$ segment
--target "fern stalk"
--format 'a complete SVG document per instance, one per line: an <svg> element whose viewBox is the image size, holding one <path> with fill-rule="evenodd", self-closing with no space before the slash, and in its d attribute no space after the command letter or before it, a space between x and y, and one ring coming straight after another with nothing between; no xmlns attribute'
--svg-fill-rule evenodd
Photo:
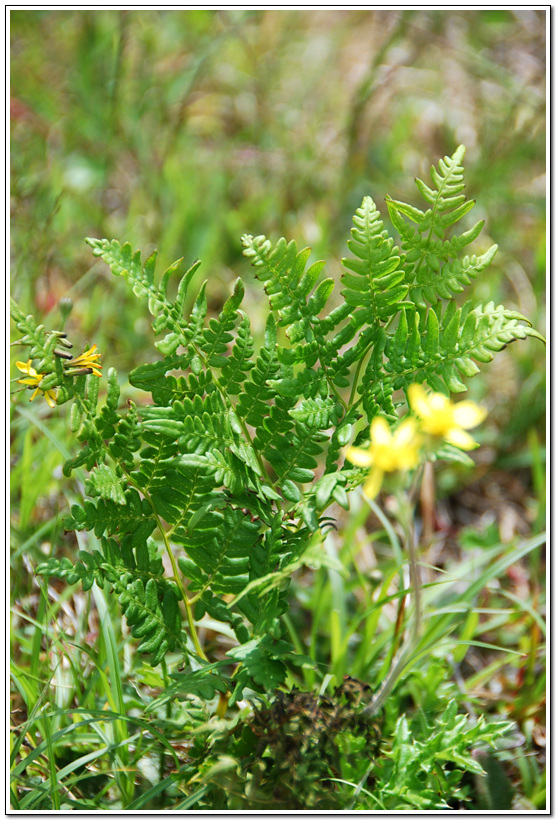
<svg viewBox="0 0 556 820"><path fill-rule="evenodd" d="M179 572L172 549L163 526L155 511L154 515L165 546L166 552L172 565L173 579L176 583L180 591L185 607L187 620L191 637L197 653L203 660L209 662L199 641L198 635L193 616L193 605L188 597L180 576ZM151 504L153 502L149 499Z"/></svg>

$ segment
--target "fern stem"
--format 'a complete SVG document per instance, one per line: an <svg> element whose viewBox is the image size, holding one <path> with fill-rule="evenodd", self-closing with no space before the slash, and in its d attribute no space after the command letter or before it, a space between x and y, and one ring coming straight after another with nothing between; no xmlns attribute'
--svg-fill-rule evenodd
<svg viewBox="0 0 556 820"><path fill-rule="evenodd" d="M325 369L321 362L322 368L327 382L331 390L342 405L347 414L350 408L351 398L349 402L345 401L338 391L330 378L327 373Z"/></svg>
<svg viewBox="0 0 556 820"><path fill-rule="evenodd" d="M199 641L198 635L193 616L193 604L189 599L180 577L177 565L166 533L156 512L154 514L158 527L163 539L168 556L172 566L173 578L179 589L185 605L187 621L191 637L197 653L204 661L208 660Z"/></svg>
<svg viewBox="0 0 556 820"><path fill-rule="evenodd" d="M189 600L186 597L185 601L188 624L193 642L197 653L203 660L208 661L203 649L200 644L197 631L195 625L193 615L193 607Z"/></svg>
<svg viewBox="0 0 556 820"><path fill-rule="evenodd" d="M372 346L374 342L371 342L367 347L362 354L360 358L354 375L352 388L348 402L350 409L354 400L360 373L365 358L367 354ZM362 398L357 401L356 406L361 402Z"/></svg>

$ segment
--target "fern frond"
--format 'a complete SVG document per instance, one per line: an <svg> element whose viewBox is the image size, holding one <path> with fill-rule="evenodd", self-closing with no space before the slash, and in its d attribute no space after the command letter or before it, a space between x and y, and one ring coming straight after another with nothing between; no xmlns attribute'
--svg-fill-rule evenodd
<svg viewBox="0 0 556 820"><path fill-rule="evenodd" d="M314 478L314 471L318 465L317 459L323 452L322 442L328 439L328 435L318 432L318 428L297 422L295 429L295 433L289 437L287 449L281 447L269 451L267 457L280 479L283 485L285 480L303 483L311 482Z"/></svg>
<svg viewBox="0 0 556 820"><path fill-rule="evenodd" d="M179 267L182 260L175 261L164 273L158 286L155 283L156 251L142 265L140 251L133 252L130 243L121 244L115 240L87 238L86 242L91 246L94 255L103 259L109 266L114 275L124 277L130 284L136 296L147 299L149 311L154 317L153 330L157 336L165 330L169 331L164 339L155 344L164 355L172 355L180 344L186 347L196 327L188 331L188 323L183 316L186 296L190 283L201 262L195 262L182 277L179 283L177 296L174 302L168 301L166 293L169 280ZM204 287L197 298L197 315L200 311L203 299Z"/></svg>
<svg viewBox="0 0 556 820"><path fill-rule="evenodd" d="M411 288L410 294L415 304L424 305L426 301L433 304L440 298L449 299L453 293L461 292L467 284L489 265L496 251L496 246L492 246L482 257L466 257L461 262L457 261L457 255L480 235L484 222L480 221L464 232L445 239L445 233L471 210L475 203L466 199L465 192L463 161L465 150L463 146L459 146L452 156L440 160L438 170L433 165L431 172L434 189L419 179L415 180L418 189L430 207L424 212L410 205L387 197L387 205L392 223L400 235L405 256L406 282Z"/></svg>
<svg viewBox="0 0 556 820"><path fill-rule="evenodd" d="M323 531L334 520L325 513L332 501L348 509L348 493L363 480L361 471L342 463L342 451L352 439L356 447L369 442L371 421L379 413L396 422L408 386L426 381L434 390L455 392L505 345L528 336L540 337L519 314L494 305L453 300L493 261L496 245L479 256L461 253L481 232L481 221L459 234L453 228L474 206L464 193L463 146L431 171L432 183L415 180L427 210L388 198L390 218L402 241L395 246L372 199L366 196L354 217L342 279L343 304L326 314L333 279L321 277L323 262L309 263L311 252L281 238L274 246L264 237L243 236L241 243L269 297L271 309L262 346L256 354L248 316L241 309L245 286L239 278L217 316L210 314L204 282L193 300L188 293L200 262L195 262L179 280L175 300L167 295L179 261L155 278L156 252L145 261L126 244L88 239L95 255L104 259L149 306L160 360L137 367L130 375L131 385L152 394L152 404L128 401L126 412L119 411L120 393L116 371L109 369L107 402L98 409L99 379L84 375L64 376L61 359L53 356L56 337L12 305L12 315L45 381L39 389L55 384L61 401L73 398L69 424L83 447L64 467L66 474L81 464L88 469L85 502L73 506L65 528L94 531L103 551L79 553L75 561L48 559L38 571L90 586L111 584L140 651L150 653L153 664L175 649L188 654L178 606L184 600L192 642L202 656L194 622L205 615L231 626L240 645L229 651L226 664L237 663L231 704L240 698L245 686L258 691L283 684L294 649L286 640L283 620L292 574L303 566L321 563ZM182 676L169 697L191 690L208 696L231 689L215 665ZM171 568L168 578L153 538L155 528L162 539ZM435 452L441 458L464 457L445 448ZM278 328L283 328L290 345L278 341Z"/></svg>
<svg viewBox="0 0 556 820"><path fill-rule="evenodd" d="M323 280L314 288L324 264L322 261L316 262L305 270L310 254L310 248L306 248L298 253L295 241L288 243L282 237L273 248L269 240L263 236L253 237L245 234L241 239L244 247L244 255L251 259L253 265L257 270L255 276L265 283L265 291L269 297L271 308L279 312L278 326L288 328L286 334L293 344L306 338L313 322L324 307L334 287L334 281L330 278Z"/></svg>
<svg viewBox="0 0 556 820"><path fill-rule="evenodd" d="M222 367L220 383L223 391L230 395L241 395L243 385L247 376L255 364L252 360L254 352L254 342L250 332L250 324L248 316L240 311L241 319L234 344L229 355Z"/></svg>
<svg viewBox="0 0 556 820"><path fill-rule="evenodd" d="M129 401L129 410L126 416L120 416L113 438L107 445L107 449L112 457L116 462L127 470L132 470L135 463L134 454L141 448L141 442L139 422L136 405L131 401Z"/></svg>
<svg viewBox="0 0 556 820"><path fill-rule="evenodd" d="M293 645L283 640L277 640L271 635L264 635L252 639L252 640L230 650L226 653L235 663L240 662L239 672L235 678L235 688L229 703L233 705L242 698L244 688L254 684L258 690L264 692L275 691L285 682L287 674L287 667L284 660L293 657Z"/></svg>
<svg viewBox="0 0 556 820"><path fill-rule="evenodd" d="M216 483L202 466L198 466L186 471L181 469L176 460L160 462L160 467L150 484L150 496L157 514L171 525L174 529L186 522L197 509L208 502L213 496L212 492Z"/></svg>
<svg viewBox="0 0 556 820"><path fill-rule="evenodd" d="M126 499L124 493L125 480L121 472L116 470L105 464L101 464L93 468L89 478L85 483L85 490L90 497L99 497L111 501L116 504L122 506L126 505Z"/></svg>
<svg viewBox="0 0 556 820"><path fill-rule="evenodd" d="M257 432L254 441L254 446L266 459L271 461L271 454L275 451L283 450L288 447L288 440L285 436L293 429L294 422L290 415L290 411L295 407L296 397L283 396L276 394L274 398L274 402L262 419L262 424L256 428Z"/></svg>
<svg viewBox="0 0 556 820"><path fill-rule="evenodd" d="M192 363L193 354L190 350L183 354L176 353L164 357L161 361L141 365L130 372L129 378L130 384L150 393L156 406L169 406L176 400L197 395L203 395L215 389L211 370L202 370L196 375L192 373L177 376L168 372L174 370L187 370Z"/></svg>
<svg viewBox="0 0 556 820"><path fill-rule="evenodd" d="M447 156L440 160L438 169L431 167L431 176L435 189L431 188L419 178L415 180L418 189L423 197L431 207L425 212L406 204L389 199L388 206L391 214L400 214L417 224L420 233L427 231L432 235L442 238L446 230L466 215L474 206L474 201L468 200L463 192L465 187L464 178L463 160L465 153L465 147L460 145L451 157Z"/></svg>
<svg viewBox="0 0 556 820"><path fill-rule="evenodd" d="M166 654L174 649L178 640L182 647L183 652L185 648L180 638L181 619L179 609L179 595L174 585L167 581L151 578L145 583L142 579L138 578L125 586L119 594L118 599L133 637L141 640L137 648L138 652L151 654L151 664L155 666L162 661ZM121 581L114 584L116 592L124 585L125 581Z"/></svg>
<svg viewBox="0 0 556 820"><path fill-rule="evenodd" d="M176 440L169 440L166 436L147 431L141 426L142 441L145 446L140 452L140 458L130 474L130 478L143 495L150 495L152 490L159 486L159 482L165 483L164 479L167 473L168 464L178 453L178 445Z"/></svg>
<svg viewBox="0 0 556 820"><path fill-rule="evenodd" d="M371 197L367 196L353 218L352 239L348 241L348 248L354 255L355 259L342 259L342 263L349 273L342 274L342 282L345 286L341 294L352 309L352 321L357 326L365 323L374 328L378 323L387 321L390 316L398 311L407 293L407 286L404 282L404 273L397 250L385 229L375 204Z"/></svg>
<svg viewBox="0 0 556 820"><path fill-rule="evenodd" d="M64 529L69 530L93 530L96 536L128 533L131 537L134 545L144 542L156 527L152 509L146 499L141 497L135 488L129 488L124 491L125 504L117 503L110 499L100 498L94 500L86 499L82 505L72 505L71 514L64 519Z"/></svg>
<svg viewBox="0 0 556 820"><path fill-rule="evenodd" d="M51 558L37 567L38 574L63 578L69 583L81 582L84 590L90 589L95 581L101 588L107 581L114 588L133 637L141 641L136 651L151 654L151 665L156 666L167 653L179 645L183 653L187 652L181 629L181 619L179 611L179 594L175 584L163 577L164 569L155 542L145 539L133 545L130 539L124 539L121 549L113 539L101 538L102 552L79 552L79 560L73 564L68 558L57 559Z"/></svg>
<svg viewBox="0 0 556 820"><path fill-rule="evenodd" d="M539 334L530 328L525 317L491 302L484 306L468 302L460 309L451 301L443 315L439 306L435 309L402 312L396 333L386 338L384 347L385 361L371 360L363 378L364 405L368 411L396 413L390 399L394 391L406 387L413 382L427 382L433 389L444 392L463 392L466 388L459 376L471 377L479 371L478 362L490 362L495 354L510 342Z"/></svg>
<svg viewBox="0 0 556 820"><path fill-rule="evenodd" d="M433 254L427 254L428 266L422 266L416 271L415 280L409 287L409 296L416 305L434 304L440 299L451 299L453 294L462 292L478 274L487 268L491 263L498 249L498 245L493 245L481 256L465 256L462 260L454 259L446 261L442 264L441 258Z"/></svg>
<svg viewBox="0 0 556 820"><path fill-rule="evenodd" d="M250 554L254 544L260 536L260 524L249 517L242 510L226 507L223 511L217 510L208 511L190 534L185 528L177 528L173 537L176 543L182 544L188 556L177 559L179 566L185 577L189 579L191 590L202 592L210 587L213 593L220 594L238 593L245 587L249 577Z"/></svg>
<svg viewBox="0 0 556 820"><path fill-rule="evenodd" d="M324 430L329 428L338 422L338 414L341 414L341 409L333 398L329 397L325 399L318 397L302 400L294 409L290 411L290 415L298 422L302 422L312 428L320 430Z"/></svg>
<svg viewBox="0 0 556 820"><path fill-rule="evenodd" d="M235 284L233 293L225 303L218 319L214 318L209 321L209 325L203 332L203 341L199 344L205 355L207 364L212 367L222 367L227 364L227 359L224 355L228 349L228 344L234 339L232 334L236 321L238 308L244 296L244 288L242 280L238 278Z"/></svg>
<svg viewBox="0 0 556 820"><path fill-rule="evenodd" d="M278 376L280 372L280 364L278 360L276 346L276 325L273 314L269 314L266 326L263 346L260 350L250 375L250 379L244 383L244 391L240 396L236 409L239 416L245 420L247 424L260 429L270 409L268 402L272 401L276 395L277 391L269 386L270 381Z"/></svg>
<svg viewBox="0 0 556 820"><path fill-rule="evenodd" d="M167 703L176 699L185 699L191 695L206 701L211 701L215 696L217 692L226 693L228 689L224 677L216 671L225 667L227 662L219 661L215 663L208 664L189 672L173 672L170 676L174 682L164 688L163 692L149 702L145 710L147 714L154 713Z"/></svg>

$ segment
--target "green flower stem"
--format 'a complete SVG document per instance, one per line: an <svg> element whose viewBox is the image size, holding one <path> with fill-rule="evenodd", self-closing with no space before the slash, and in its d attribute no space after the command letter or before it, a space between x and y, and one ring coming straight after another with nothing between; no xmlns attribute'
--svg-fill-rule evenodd
<svg viewBox="0 0 556 820"><path fill-rule="evenodd" d="M413 625L411 634L406 644L402 649L390 671L378 690L364 709L362 713L366 718L370 718L381 710L397 681L409 662L419 640L421 628L421 589L415 542L415 534L413 524L413 506L408 495L402 491L397 494L398 506L397 517L402 528L403 540L409 556L410 577L413 591Z"/></svg>

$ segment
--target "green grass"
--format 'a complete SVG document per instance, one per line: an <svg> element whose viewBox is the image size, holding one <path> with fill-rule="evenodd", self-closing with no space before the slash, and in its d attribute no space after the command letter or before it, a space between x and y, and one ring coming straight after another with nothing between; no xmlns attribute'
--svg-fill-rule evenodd
<svg viewBox="0 0 556 820"><path fill-rule="evenodd" d="M149 323L123 286L91 258L84 236L113 236L147 252L158 246L163 267L178 257L203 259L201 275L210 277L211 309L216 312L236 275L250 281L250 268L241 255L240 234L284 235L339 260L353 211L366 193L380 201L384 189L400 200L413 198L412 177L428 175L427 162L466 144L467 187L486 221L484 243L501 246L491 274L474 285L474 295L524 312L541 333L545 326L545 12L529 10L175 11L11 10L11 291L24 309L60 327L59 299L74 300L66 328L77 344L98 343L105 364L124 371L153 356ZM164 675L142 668L109 595L36 582L33 568L51 552L73 554L79 545L60 523L85 476L62 482L60 466L73 449L64 412L19 399L13 403L11 508L12 808L16 810L194 810L208 806L212 781L190 782L188 704L163 705L152 715L146 711L165 685ZM387 704L383 735L391 737L401 710L439 716L452 696L476 710L516 721L525 743L500 758L515 791L515 807L543 809L545 796L543 749L536 741L544 724L545 495L545 366L540 345L532 341L510 346L470 384L470 397L489 406L477 468L483 493L494 486L490 509L465 505L477 476L452 466L437 473L436 539L421 551L428 616L415 658ZM307 691L330 690L347 673L375 684L384 674L403 631L407 582L398 537L387 516L363 503L348 516L338 510L338 531L327 539L327 550L345 566L343 572L328 566L295 575L288 629L299 651L310 655L316 665L292 672L291 681ZM252 278L246 306L256 333L263 333L259 287ZM360 789L358 808L377 809L377 800ZM227 635L211 633L211 640L227 649ZM11 373L23 354L14 346ZM327 274L339 278L340 261Z"/></svg>

